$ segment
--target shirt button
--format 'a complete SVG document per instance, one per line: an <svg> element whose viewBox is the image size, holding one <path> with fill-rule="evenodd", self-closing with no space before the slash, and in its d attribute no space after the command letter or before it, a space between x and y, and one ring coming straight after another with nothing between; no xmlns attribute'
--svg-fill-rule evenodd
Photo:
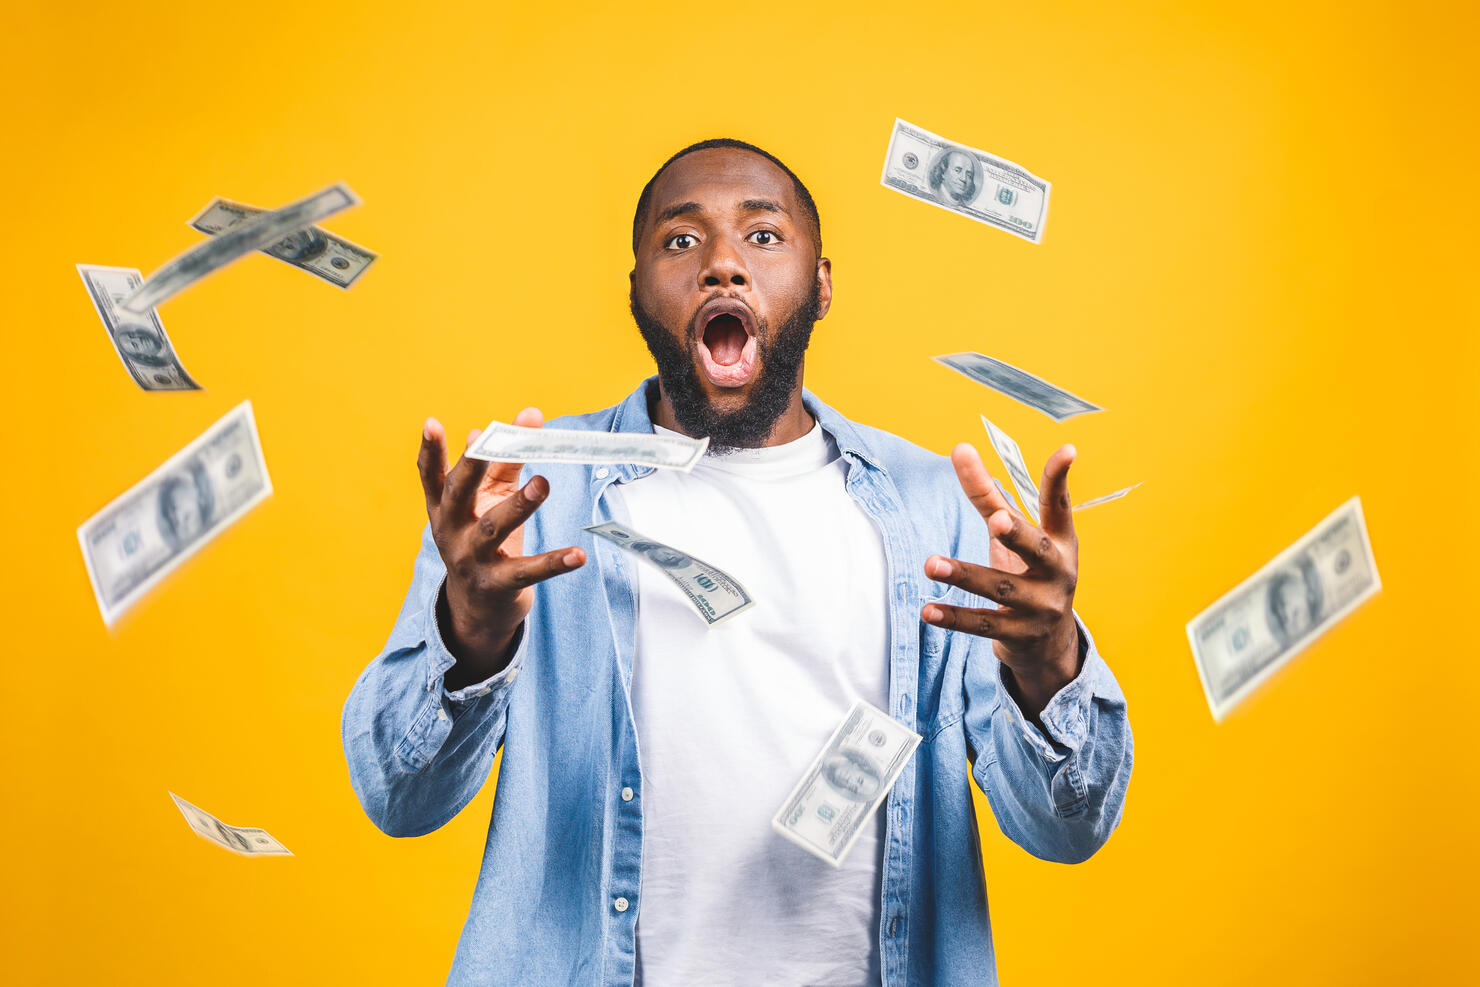
<svg viewBox="0 0 1480 987"><path fill-rule="evenodd" d="M601 467L596 470L595 473L596 478L600 479L604 479L608 477L610 473L609 469L605 467Z"/></svg>
<svg viewBox="0 0 1480 987"><path fill-rule="evenodd" d="M632 801L634 794L633 789L629 787L624 787L621 791L621 797L623 801L628 802Z"/></svg>
<svg viewBox="0 0 1480 987"><path fill-rule="evenodd" d="M617 897L614 902L615 910L620 913L626 911L629 906L629 902L627 898L623 897Z"/></svg>

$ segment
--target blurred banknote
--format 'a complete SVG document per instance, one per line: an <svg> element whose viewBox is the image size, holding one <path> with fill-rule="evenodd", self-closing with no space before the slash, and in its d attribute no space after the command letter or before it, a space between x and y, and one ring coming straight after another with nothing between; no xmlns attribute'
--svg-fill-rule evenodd
<svg viewBox="0 0 1480 987"><path fill-rule="evenodd" d="M880 183L904 194L1014 234L1036 244L1040 242L1048 211L1051 184L1012 162L972 147L957 144L896 118Z"/></svg>
<svg viewBox="0 0 1480 987"><path fill-rule="evenodd" d="M1041 524L1040 513L1040 493L1033 480L1017 443L983 415L981 419L987 430L991 444L1006 468L1026 512L1035 524ZM1073 512L1087 509L1122 498L1141 484L1137 483L1109 494L1091 499L1073 507Z"/></svg>
<svg viewBox="0 0 1480 987"><path fill-rule="evenodd" d="M982 414L981 418L994 449L1006 468L1025 511L1035 524L1040 524L1039 504L1040 494L1029 472L1017 443Z"/></svg>
<svg viewBox="0 0 1480 987"><path fill-rule="evenodd" d="M1215 720L1220 720L1273 673L1380 589L1380 581L1372 554L1359 498L1354 496L1303 537L1187 624L1187 632L1205 693Z"/></svg>
<svg viewBox="0 0 1480 987"><path fill-rule="evenodd" d="M269 246L293 233L360 202L346 185L336 184L300 201L271 212L266 212L219 234L171 260L153 273L120 304L128 312L142 313L166 300L195 282L250 253Z"/></svg>
<svg viewBox="0 0 1480 987"><path fill-rule="evenodd" d="M137 269L78 264L77 268L120 359L138 386L147 391L173 391L202 389L184 368L156 312L150 309L139 315L122 311L117 303L143 283L142 273Z"/></svg>
<svg viewBox="0 0 1480 987"><path fill-rule="evenodd" d="M774 816L771 824L780 834L834 866L839 866L873 813L878 809L919 744L921 737L872 705L860 700L856 702Z"/></svg>
<svg viewBox="0 0 1480 987"><path fill-rule="evenodd" d="M78 528L78 536L94 592L105 623L110 625L151 587L272 492L250 403L243 402L169 460Z"/></svg>
<svg viewBox="0 0 1480 987"><path fill-rule="evenodd" d="M193 831L204 839L237 853L248 856L267 855L293 855L288 849L264 830L259 828L231 826L171 792L170 795Z"/></svg>
<svg viewBox="0 0 1480 987"><path fill-rule="evenodd" d="M612 542L657 567L678 586L709 625L717 624L750 608L754 602L742 585L723 571L674 548L646 537L626 526L616 522L607 522L582 529Z"/></svg>
<svg viewBox="0 0 1480 987"><path fill-rule="evenodd" d="M349 288L379 256L374 252L316 226L308 226L289 233L259 251L317 276L341 288ZM268 211L217 197L188 222L191 227L202 233L217 235L240 226Z"/></svg>
<svg viewBox="0 0 1480 987"><path fill-rule="evenodd" d="M1142 484L1139 482L1130 486L1099 497L1093 498L1073 507L1073 511L1078 511L1090 508L1122 498Z"/></svg>
<svg viewBox="0 0 1480 987"><path fill-rule="evenodd" d="M1034 375L996 359L977 352L966 352L932 357L938 362L976 381L1041 412L1059 422L1083 413L1101 411L1101 407L1092 404Z"/></svg>
<svg viewBox="0 0 1480 987"><path fill-rule="evenodd" d="M494 421L489 424L466 454L471 457L500 462L547 462L581 464L604 464L627 463L690 472L708 448L708 438L694 439L683 436L642 433L606 432L524 427Z"/></svg>

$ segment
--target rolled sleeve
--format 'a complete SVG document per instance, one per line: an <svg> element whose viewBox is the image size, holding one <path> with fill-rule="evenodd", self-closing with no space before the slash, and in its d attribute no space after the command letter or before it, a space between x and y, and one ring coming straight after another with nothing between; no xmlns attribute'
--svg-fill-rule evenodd
<svg viewBox="0 0 1480 987"><path fill-rule="evenodd" d="M385 647L360 676L346 702L342 718L343 741L352 784L369 817L391 836L418 836L444 824L475 796L487 775L503 737L510 694L528 646L522 627L512 660L498 674L451 693L445 687L445 673L456 664L437 623L437 602L445 584L445 572L428 528L425 532L407 598Z"/></svg>
<svg viewBox="0 0 1480 987"><path fill-rule="evenodd" d="M1081 665L1079 673L1053 696L1039 715L1044 731L1028 719L1011 695L1005 679L1006 667L998 664L998 700L1020 735L1050 764L1058 764L1083 746L1088 735L1091 703L1097 697L1124 706L1124 697L1108 666L1099 652L1087 627L1076 615Z"/></svg>
<svg viewBox="0 0 1480 987"><path fill-rule="evenodd" d="M427 686L429 692L440 692L442 697L457 712L470 703L512 685L522 667L527 651L527 637L524 623L517 630L515 650L508 663L498 672L481 681L454 691L445 689L445 675L456 663L456 658L450 651L441 632L438 616L438 602L445 588L445 575L424 609L426 652Z"/></svg>
<svg viewBox="0 0 1480 987"><path fill-rule="evenodd" d="M1002 667L985 647L979 657L997 665L991 671L979 664L976 675L968 671L967 735L980 753L974 773L1005 833L1025 849L1045 859L1067 862L1083 861L1102 845L1119 822L1132 762L1132 745L1124 695L1086 627L1076 614L1083 663L1078 674L1052 697L1039 716L1042 728L1029 720L1008 691ZM972 704L971 691L984 702ZM972 713L973 706L986 714Z"/></svg>

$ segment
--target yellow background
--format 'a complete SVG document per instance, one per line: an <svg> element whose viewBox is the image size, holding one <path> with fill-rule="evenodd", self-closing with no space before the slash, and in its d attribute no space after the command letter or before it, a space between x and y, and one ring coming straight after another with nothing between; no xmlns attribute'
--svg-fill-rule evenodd
<svg viewBox="0 0 1480 987"><path fill-rule="evenodd" d="M650 368L626 309L630 214L640 185L669 153L692 140L729 134L773 149L809 183L820 205L837 294L808 362L808 384L841 411L943 452L962 438L985 445L976 414L990 413L1038 465L1061 440L1077 442L1076 500L1144 480L1131 497L1081 516L1081 608L1129 696L1138 756L1122 828L1096 858L1076 868L1037 862L1000 836L982 799L986 868L1002 981L1110 985L1462 982L1475 975L1475 613L1477 364L1474 5L1413 3L1254 3L1233 4L740 4L443 6L323 4L11 5L0 44L6 201L5 586L2 978L15 983L432 984L444 979L477 872L494 786L437 834L398 842L376 832L350 792L339 741L339 708L356 675L381 647L406 587L424 513L413 464L422 417L436 413L456 432L536 403L550 416L613 404ZM384 257L349 293L266 258L251 257L161 306L162 319L204 393L145 395L118 365L73 267L79 262L154 268L199 239L183 222L215 195L272 207L342 179L365 203L325 224ZM1361 495L1385 589L1221 724L1210 719L1185 638L1185 622L1353 494ZM110 635L91 596L74 528L246 397L253 401L276 493L151 594ZM1054 183L1045 241L1038 247L881 188L879 173L894 116L1014 160ZM968 348L994 353L1108 408L1061 425L960 378L927 357ZM295 858L242 860L191 836L166 789L236 824L265 826Z"/></svg>

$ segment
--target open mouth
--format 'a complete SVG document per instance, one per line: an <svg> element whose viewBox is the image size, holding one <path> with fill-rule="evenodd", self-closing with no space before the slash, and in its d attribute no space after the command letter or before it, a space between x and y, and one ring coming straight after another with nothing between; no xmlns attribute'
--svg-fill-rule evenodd
<svg viewBox="0 0 1480 987"><path fill-rule="evenodd" d="M698 323L702 328L697 345L702 370L711 383L720 387L741 387L749 381L755 370L757 347L749 310L740 301L724 299L706 306L699 312Z"/></svg>

